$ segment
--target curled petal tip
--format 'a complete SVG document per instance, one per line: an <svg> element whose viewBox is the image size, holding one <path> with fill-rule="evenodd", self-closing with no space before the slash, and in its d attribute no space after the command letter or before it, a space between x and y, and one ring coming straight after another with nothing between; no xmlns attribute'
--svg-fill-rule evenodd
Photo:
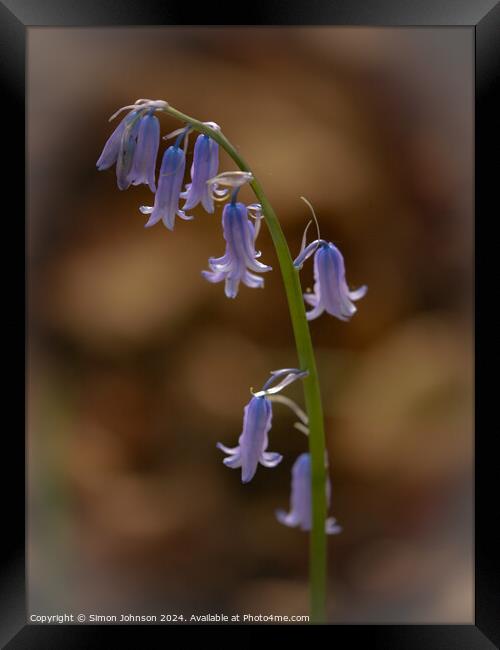
<svg viewBox="0 0 500 650"><path fill-rule="evenodd" d="M342 528L337 522L335 518L328 518L325 523L325 532L330 535L338 534L342 532Z"/></svg>
<svg viewBox="0 0 500 650"><path fill-rule="evenodd" d="M366 295L368 290L368 285L364 285L355 290L350 292L350 296L351 300L358 300L362 298Z"/></svg>

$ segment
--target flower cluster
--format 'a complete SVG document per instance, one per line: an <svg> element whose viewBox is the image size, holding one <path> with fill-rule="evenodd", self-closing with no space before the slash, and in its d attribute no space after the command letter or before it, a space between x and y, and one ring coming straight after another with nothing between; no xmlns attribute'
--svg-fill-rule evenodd
<svg viewBox="0 0 500 650"><path fill-rule="evenodd" d="M154 114L156 110L161 110L167 106L166 102L159 100L138 100L135 105L125 107L116 112L110 119L114 119L122 110L132 109L120 122L107 141L97 162L97 169L101 171L107 169L116 164L117 184L120 190L125 190L132 184L137 185L143 183L148 184L152 192L156 192L155 179L155 169L160 137L160 130L158 118Z"/></svg>
<svg viewBox="0 0 500 650"><path fill-rule="evenodd" d="M210 270L201 273L211 283L225 282L225 295L232 299L237 296L240 283L252 288L265 286L263 278L255 274L270 271L271 267L258 261L260 254L255 248L262 212L259 204L247 205L236 201L238 192L242 185L254 180L250 172L226 172L219 174L219 146L213 136L221 129L215 122L204 122L210 134L201 133L195 142L193 158L190 170L191 182L184 185L188 136L193 127L188 125L164 137L176 137L175 142L164 151L156 184L156 169L160 138L160 127L155 112L167 110L168 104L160 100L138 100L134 105L125 107L113 115L111 120L122 111L130 109L109 137L97 162L97 169L104 170L116 165L117 182L119 189L124 190L133 185L146 184L155 195L153 206L140 206L140 211L149 217L144 227L152 227L161 221L168 230L174 230L176 216L187 221L193 219L186 213L201 204L207 213L214 213L214 200L223 201L231 195L231 202L225 206L222 215L222 226L226 247L225 254L220 258L210 257L208 263Z"/></svg>
<svg viewBox="0 0 500 650"><path fill-rule="evenodd" d="M215 122L189 123L163 138L175 138L174 143L165 149L157 176L157 161L160 144L160 125L156 113L173 111L164 100L139 99L132 105L121 108L112 116L111 120L123 111L127 111L107 141L97 162L97 169L104 170L116 165L117 185L121 191L133 185L146 184L154 195L153 206L140 206L140 212L149 216L144 227L151 227L161 222L169 231L174 229L176 217L186 220L193 219L186 213L200 205L209 214L214 213L215 203L230 199L222 211L222 230L226 252L220 257L210 257L208 261L209 270L202 271L203 277L211 283L224 282L226 297L236 298L241 283L251 288L264 287L264 280L260 274L271 271L271 267L259 261L260 254L255 247L263 215L261 204L247 205L237 200L240 187L255 180L249 171L228 171L219 173L219 142L225 143L219 127ZM308 374L305 370L286 368L273 372L260 391L254 393L244 410L242 431L237 446L230 448L218 442L217 447L227 455L222 462L228 467L241 470L241 481L246 484L254 478L259 464L267 468L275 468L284 459L280 453L267 451L273 415L273 403L281 403L292 409L299 419L294 426L308 436L308 416L289 398L280 394L285 387ZM311 204L304 199L311 209L318 233L314 241L306 246L307 225L304 235L301 250L293 265L300 270L307 259L314 255L314 291L304 294L304 301L313 308L307 312L307 320L313 320L325 312L343 321L349 320L357 310L354 303L366 294L366 285L351 292L346 281L343 255L334 244L321 239L318 223ZM308 453L302 453L292 467L290 512L276 511L277 520L285 525L311 531L312 521L311 459ZM195 127L201 132L195 142L189 183L184 184L189 135ZM326 532L333 535L341 530L333 517L326 520ZM327 503L330 503L331 486L328 479L326 486Z"/></svg>

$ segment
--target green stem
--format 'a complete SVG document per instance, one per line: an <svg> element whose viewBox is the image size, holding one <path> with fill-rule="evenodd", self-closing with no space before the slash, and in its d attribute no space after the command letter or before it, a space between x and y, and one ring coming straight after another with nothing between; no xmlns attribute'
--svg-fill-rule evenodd
<svg viewBox="0 0 500 650"><path fill-rule="evenodd" d="M309 371L308 375L303 381L306 409L309 420L309 443L312 471L312 528L310 538L310 588L311 622L324 622L326 618L326 581L327 555L325 523L327 509L326 496L325 441L320 388L316 364L298 271L294 267L290 251L279 221L259 182L246 162L222 133L207 126L201 122L171 107L165 109L167 113L189 124L196 130L210 136L224 149L242 171L251 172L254 178L250 184L261 206L278 258L287 297L300 367Z"/></svg>

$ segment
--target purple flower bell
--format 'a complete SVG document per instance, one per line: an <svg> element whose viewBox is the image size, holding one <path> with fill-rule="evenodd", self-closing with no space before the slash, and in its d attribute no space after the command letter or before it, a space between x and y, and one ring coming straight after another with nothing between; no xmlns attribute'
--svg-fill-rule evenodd
<svg viewBox="0 0 500 650"><path fill-rule="evenodd" d="M312 506L311 483L311 459L309 453L303 453L297 459L292 468L291 496L290 501L290 513L280 510L276 511L276 516L279 522L290 527L300 527L301 530L310 531L312 527ZM327 534L338 534L342 529L333 517L326 519L325 529ZM326 487L327 497L327 506L330 506L331 488L331 484L328 478Z"/></svg>
<svg viewBox="0 0 500 650"><path fill-rule="evenodd" d="M282 456L278 453L266 451L268 444L268 433L271 428L272 414L272 408L270 400L266 396L257 397L253 396L244 409L243 430L238 440L239 445L233 448L229 448L220 443L216 444L218 448L229 456L223 460L225 465L231 468L242 468L241 479L243 483L247 483L254 477L259 463L268 468L274 467L281 462Z"/></svg>
<svg viewBox="0 0 500 650"><path fill-rule="evenodd" d="M225 465L231 468L242 468L242 482L247 483L254 477L259 463L264 466L270 468L277 466L283 458L279 453L266 451L268 446L268 433L271 428L272 414L272 397L284 388L298 379L305 377L309 372L291 368L286 368L271 372L271 376L260 391L255 393L244 409L243 430L239 438L237 447L229 448L218 442L216 446L229 456L223 460ZM281 380L277 384L272 386L277 380Z"/></svg>
<svg viewBox="0 0 500 650"><path fill-rule="evenodd" d="M108 139L96 164L98 170L100 171L108 169L117 162L118 156L120 151L122 138L125 128L138 115L138 111L130 111L120 122Z"/></svg>
<svg viewBox="0 0 500 650"><path fill-rule="evenodd" d="M97 164L97 168L101 171L110 167L116 163L116 167L117 183L120 190L127 189L130 185L129 174L132 168L134 156L137 144L137 138L141 122L140 111L131 111L123 119L112 134L106 143Z"/></svg>
<svg viewBox="0 0 500 650"><path fill-rule="evenodd" d="M182 210L190 210L196 207L200 202L204 208L208 213L214 213L214 201L207 181L217 175L219 164L219 146L212 138L204 134L200 134L197 138L194 149L193 163L191 167L191 183L186 186L186 191L181 194L181 198L187 199ZM205 123L218 131L219 127L214 123Z"/></svg>
<svg viewBox="0 0 500 650"><path fill-rule="evenodd" d="M210 271L203 271L202 275L210 282L215 283L225 281L225 293L228 298L233 298L237 296L240 282L251 288L264 287L264 279L254 274L270 271L272 267L263 264L258 261L259 254L255 249L256 229L249 219L247 207L242 203L236 203L234 199L224 207L222 218L223 232L226 243L226 250L225 255L219 258L209 258Z"/></svg>
<svg viewBox="0 0 500 650"><path fill-rule="evenodd" d="M167 105L165 101L140 99L134 105L121 108L109 119L111 120L124 110L132 109L120 122L108 139L97 162L97 167L99 171L107 169L116 163L117 184L120 190L127 189L132 182L135 186L141 183L147 183L153 192L155 190L155 172L156 160L159 143L159 133L160 129L158 120L154 115L154 111L164 109Z"/></svg>
<svg viewBox="0 0 500 650"><path fill-rule="evenodd" d="M161 221L170 230L174 230L175 219L176 215L183 219L188 220L192 218L185 215L184 211L179 209L179 201L185 168L185 153L179 145L181 143L177 142L164 152L158 183L158 187L155 196L154 206L141 206L140 211L144 214L150 214L150 218L144 227L150 227Z"/></svg>
<svg viewBox="0 0 500 650"><path fill-rule="evenodd" d="M352 301L361 299L367 293L367 287L363 286L353 291L349 290L345 277L345 268L343 256L333 243L319 239L309 243L294 261L294 266L300 269L307 258L314 254L314 292L304 294L304 300L314 308L307 313L307 319L312 320L321 315L324 311L344 321L348 321L357 310Z"/></svg>
<svg viewBox="0 0 500 650"><path fill-rule="evenodd" d="M157 155L159 147L160 137L160 126L158 118L152 114L147 114L141 119L137 138L137 144L133 159L132 168L130 172L129 179L133 185L147 184L152 192L156 192L155 176Z"/></svg>

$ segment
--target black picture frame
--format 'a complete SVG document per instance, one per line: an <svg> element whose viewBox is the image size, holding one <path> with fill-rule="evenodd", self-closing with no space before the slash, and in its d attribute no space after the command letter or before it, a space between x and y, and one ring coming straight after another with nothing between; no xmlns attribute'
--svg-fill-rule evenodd
<svg viewBox="0 0 500 650"><path fill-rule="evenodd" d="M493 246L494 239L488 235L488 222L496 219L494 197L498 174L498 118L500 114L495 96L500 58L500 2L496 0L312 0L308 2L269 0L245 6L245 25L281 25L422 26L466 26L475 32L475 266L476 336L475 541L475 625L344 625L328 626L329 644L343 648L354 643L364 647L439 650L484 650L500 646L500 603L497 592L498 564L495 557L500 546L492 528L496 515L495 419L487 417L495 382L486 380L486 367L492 365L491 352L496 348L489 343L488 328L492 323L480 306L486 297L486 280L495 278ZM0 604L0 643L8 649L34 649L118 647L118 638L126 637L129 643L136 634L142 647L155 647L152 642L146 646L143 640L151 626L126 626L30 625L26 623L25 550L25 442L21 430L24 367L20 360L25 349L26 333L23 318L26 271L21 260L25 237L20 214L23 208L25 160L25 74L27 29L37 26L188 25L242 25L235 2L217 11L214 2L198 8L183 3L124 0L0 0L0 74L5 88L2 102L4 145L8 135L12 143L3 153L4 221L17 221L3 236L12 257L4 271L4 325L8 326L4 345L13 353L8 382L11 397L8 401L13 417L12 424L4 429L4 473L7 465L10 472L5 498L3 537L8 546L4 552ZM164 643L173 628L163 626L159 629Z"/></svg>

